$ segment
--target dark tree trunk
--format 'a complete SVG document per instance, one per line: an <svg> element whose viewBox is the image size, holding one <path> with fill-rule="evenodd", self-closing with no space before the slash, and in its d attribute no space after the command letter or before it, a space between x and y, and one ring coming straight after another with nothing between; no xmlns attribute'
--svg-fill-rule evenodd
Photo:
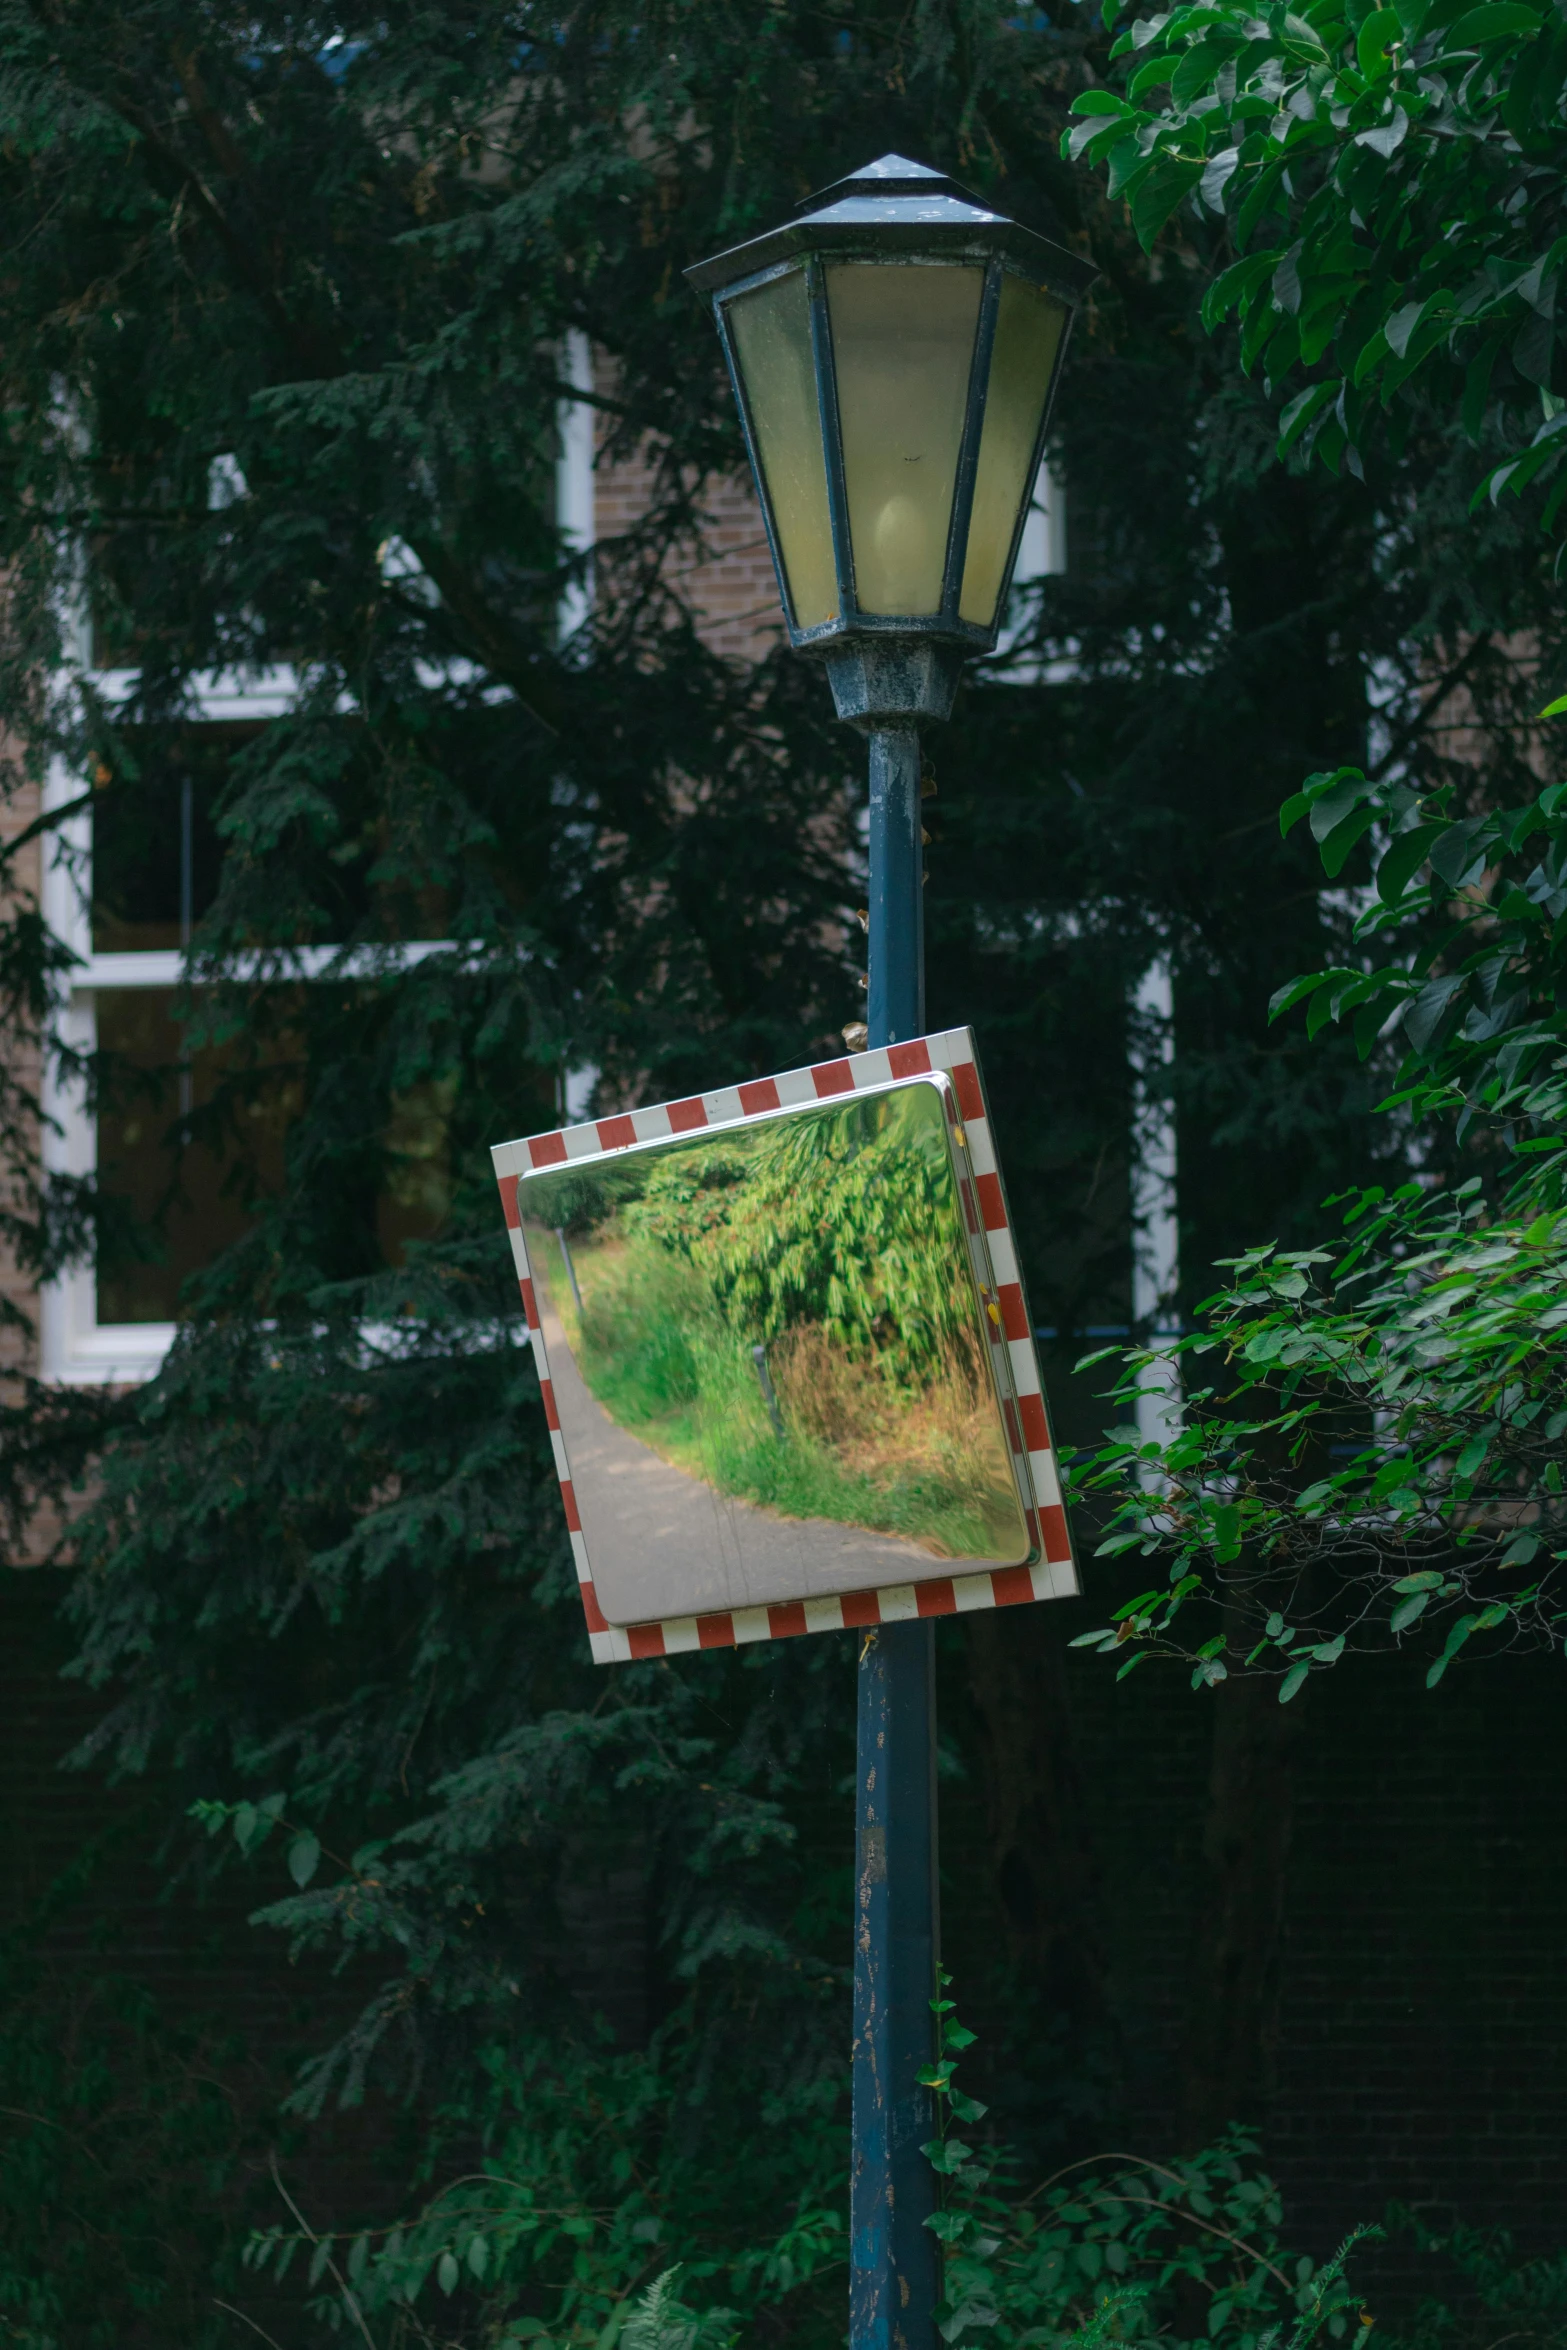
<svg viewBox="0 0 1567 2350"><path fill-rule="evenodd" d="M1098 1864L1074 1744L1062 1644L1046 1607L978 1613L968 1619L969 1672L984 1761L987 1837L1013 2011L1032 2040L1035 2078L1049 2105L1045 2134L1059 2142L1095 2138L1119 2101L1121 2044L1109 1994Z"/></svg>
<svg viewBox="0 0 1567 2350"><path fill-rule="evenodd" d="M1286 1872L1293 1820L1294 1758L1300 1731L1302 1698L1281 1707L1276 1680L1230 1679L1215 1690L1211 1775L1198 1885L1188 2008L1179 2066L1178 2144L1189 2151L1209 2142L1229 2123L1261 2124L1274 2082L1279 2013Z"/></svg>

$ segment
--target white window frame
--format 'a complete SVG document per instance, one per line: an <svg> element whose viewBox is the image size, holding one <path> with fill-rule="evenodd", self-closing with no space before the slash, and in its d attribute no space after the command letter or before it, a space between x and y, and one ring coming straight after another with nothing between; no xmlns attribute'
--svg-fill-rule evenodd
<svg viewBox="0 0 1567 2350"><path fill-rule="evenodd" d="M100 953L92 947L91 809L83 806L44 835L40 905L45 925L75 958L55 1009L55 1031L62 1043L83 1056L96 1051L98 990L173 989L182 982L185 958L179 949ZM90 1263L76 1266L41 1287L39 1302L39 1364L42 1378L63 1385L129 1385L146 1381L159 1371L177 1332L175 1322L105 1323L98 1317L96 1269ZM197 723L265 723L295 709L301 680L290 666L245 673L213 673L192 679L189 712ZM46 1056L41 1154L45 1172L90 1178L97 1171L97 1130L80 1086L63 1081L52 1055ZM83 797L84 779L61 758L47 770L42 812L50 814ZM345 959L340 948L320 946L294 952L289 976L308 980L343 973ZM124 705L140 683L135 669L93 671L93 689L106 704ZM407 966L433 954L453 952L451 940L401 942L394 959Z"/></svg>
<svg viewBox="0 0 1567 2350"><path fill-rule="evenodd" d="M98 991L177 988L184 974L180 949L98 953L92 945L92 827L90 807L82 807L43 836L41 909L45 925L75 958L54 1011L55 1032L62 1043L84 1057L96 1051ZM39 1301L40 1376L63 1385L134 1385L155 1376L176 1336L174 1322L104 1323L98 1317L96 1270L86 1263L41 1286ZM190 680L189 715L198 723L265 723L295 710L303 680L291 664L254 670L206 673ZM560 402L555 514L566 547L589 554L595 539L594 463L596 412L588 398ZM80 1086L63 1081L52 1055L45 1055L41 1157L45 1172L91 1178L97 1171L97 1131ZM58 685L68 691L73 675L90 674L95 694L110 707L129 703L140 682L137 668L94 668L90 623L79 587L61 614L67 665ZM41 804L46 817L84 797L85 781L59 758L48 769ZM562 599L558 628L563 642L573 636L592 615L592 565ZM573 329L562 352L564 378L578 394L593 391L593 357L587 337ZM290 958L290 977L308 979L344 973L342 949L321 946L299 950ZM218 458L209 480L209 503L221 508L246 495L244 479L232 458ZM598 1071L588 1066L565 1075L566 1112L584 1115ZM407 967L433 954L456 951L449 939L401 942L391 959ZM420 567L401 542L390 541L380 554L384 573L406 580ZM421 672L458 682L472 675L471 663L421 664ZM509 688L492 688L485 700L510 699ZM388 952L380 948L373 961L384 969Z"/></svg>
<svg viewBox="0 0 1567 2350"><path fill-rule="evenodd" d="M1046 577L1063 575L1068 569L1066 493L1064 483L1045 460L1037 473L1034 492L1023 525L1008 601L1009 609L997 634L995 681L1025 684L1066 682L1073 673L1070 660L1043 665L1016 657L1016 648L1023 635L1025 614L1017 594Z"/></svg>
<svg viewBox="0 0 1567 2350"><path fill-rule="evenodd" d="M560 399L557 404L558 445L555 472L555 521L565 554L590 557L596 542L595 475L597 412L591 398L595 388L593 355L589 337L578 328L567 331L561 350L561 377L579 397ZM557 621L559 643L567 648L592 616L594 601L593 567L590 559L559 601Z"/></svg>

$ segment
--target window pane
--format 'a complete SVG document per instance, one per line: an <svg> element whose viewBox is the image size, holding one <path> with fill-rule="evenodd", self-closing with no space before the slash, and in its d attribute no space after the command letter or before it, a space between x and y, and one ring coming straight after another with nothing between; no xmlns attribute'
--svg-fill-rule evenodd
<svg viewBox="0 0 1567 2350"><path fill-rule="evenodd" d="M257 730L230 726L171 729L131 728L124 731L125 754L120 771L101 765L94 776L92 942L97 953L179 948L183 942L182 917L187 861L191 920L200 920L216 894L223 847L211 817L230 757Z"/></svg>
<svg viewBox="0 0 1567 2350"><path fill-rule="evenodd" d="M376 1232L380 1254L389 1266L403 1264L409 1242L432 1238L444 1221L450 1204L452 1185L450 1122L457 1095L455 1076L423 1082L392 1096L384 1140L385 1164L382 1188L376 1204Z"/></svg>
<svg viewBox="0 0 1567 2350"><path fill-rule="evenodd" d="M98 1163L101 1186L121 1204L130 1225L131 1249L106 1258L99 1264L97 1311L99 1323L167 1321L177 1318L181 1284L249 1229L249 1201L282 1185L284 1132L298 1108L298 1083L292 1072L259 1070L225 1111L223 1132L179 1150L175 1132L183 1111L211 1111L224 1077L237 1074L233 1048L205 1048L182 1065L183 1033L174 1018L171 990L102 990L97 997L98 1049L115 1057L114 1098L99 1110ZM147 1261L137 1261L132 1251L145 1249Z"/></svg>
<svg viewBox="0 0 1567 2350"><path fill-rule="evenodd" d="M297 1032L272 1036L257 1062L235 1044L200 1049L182 1063L183 1039L172 990L130 989L97 992L98 1044L112 1060L112 1098L98 1112L99 1181L120 1212L97 1272L97 1319L102 1324L177 1320L182 1284L250 1229L255 1205L283 1189L285 1139L303 1104L302 1041ZM342 1191L335 1203L344 1220L334 1240L343 1276L404 1262L409 1242L431 1239L446 1221L452 1189L450 1125L457 1098L456 1078L423 1081L391 1097L385 1127L368 1144L363 1192ZM554 1107L544 1074L524 1071L519 1079L541 1125ZM183 1113L195 1117L197 1137L181 1152L177 1132Z"/></svg>
<svg viewBox="0 0 1567 2350"><path fill-rule="evenodd" d="M288 821L262 879L270 940L283 936L295 943L338 943L368 928L380 938L441 937L450 929L449 890L430 877L430 844L398 834L367 731L354 720L335 719L318 723L144 725L123 728L121 768L100 767L94 790L92 935L95 952L180 948L187 814L191 920L198 923L216 899L226 844L214 820L239 758L269 734L277 746L287 790L300 811Z"/></svg>
<svg viewBox="0 0 1567 2350"><path fill-rule="evenodd" d="M963 620L988 627L994 618L1017 515L1027 492L1040 427L1067 313L1056 298L1008 272L1001 287L986 409L980 444L960 605Z"/></svg>
<svg viewBox="0 0 1567 2350"><path fill-rule="evenodd" d="M861 610L877 615L932 616L940 611L948 537L983 279L979 268L950 265L850 264L829 267L827 280L856 587Z"/></svg>
<svg viewBox="0 0 1567 2350"><path fill-rule="evenodd" d="M758 449L796 628L809 629L836 617L839 605L810 329L808 289L803 269L794 271L728 304L726 315Z"/></svg>

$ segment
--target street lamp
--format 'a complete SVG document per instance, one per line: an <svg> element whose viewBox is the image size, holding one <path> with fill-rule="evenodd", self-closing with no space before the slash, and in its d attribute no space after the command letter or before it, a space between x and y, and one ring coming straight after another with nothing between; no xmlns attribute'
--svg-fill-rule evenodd
<svg viewBox="0 0 1567 2350"><path fill-rule="evenodd" d="M980 202L939 171L889 154L814 197L794 220L685 272L695 289L711 296L736 395L793 647L824 662L838 714L870 735L868 1044L882 1047L920 1036L924 1022L919 724L948 718L964 660L994 649L1074 309L1095 276L1090 266ZM932 2350L940 2286L932 2169L920 2149L935 2133L929 2073L937 1963L933 1627L916 1619L866 1633L859 1665L851 2251L852 2350Z"/></svg>
<svg viewBox="0 0 1567 2350"><path fill-rule="evenodd" d="M713 299L769 535L792 645L825 658L840 717L863 724L887 717L946 719L964 659L993 649L1035 476L1072 310L1096 274L1083 262L971 197L943 174L890 154L822 193L795 220L687 271L689 282Z"/></svg>

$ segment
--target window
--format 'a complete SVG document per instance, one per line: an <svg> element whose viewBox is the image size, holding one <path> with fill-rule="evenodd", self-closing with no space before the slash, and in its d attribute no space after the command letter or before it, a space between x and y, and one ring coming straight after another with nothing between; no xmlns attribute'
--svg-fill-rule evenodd
<svg viewBox="0 0 1567 2350"><path fill-rule="evenodd" d="M44 851L43 919L78 958L58 1020L63 1041L80 1054L113 1050L130 1082L94 1117L78 1091L46 1078L45 1168L104 1180L135 1229L159 1228L160 1247L145 1260L79 1267L45 1288L39 1304L42 1376L69 1384L131 1383L154 1375L173 1340L183 1281L242 1234L249 1217L234 1154L198 1138L176 1150L174 1130L210 1105L225 1068L220 1053L186 1051L176 1012L183 950L216 890L223 850L211 816L230 760L258 731L293 708L298 680L291 666L267 670L194 679L192 721L130 745L138 755L135 799L117 796L112 775L94 776L92 803L64 818ZM390 1105L389 1174L376 1214L380 1246L389 1260L438 1218L445 1187L445 1115L438 1088L424 1087ZM588 552L594 539L594 412L588 401L562 401L556 520L567 552ZM243 1163L248 1180L264 1190L281 1182L285 1130L299 1106L285 1065L255 1074L235 1112L245 1120ZM92 628L86 595L67 637L72 667L92 671L94 689L110 706L127 703L139 682L136 668L114 666L136 649ZM431 899L397 921L407 962L447 949L440 905ZM310 876L312 901L340 912L344 934L366 907L350 868ZM56 761L45 782L45 813L82 800L85 779ZM563 377L575 390L592 391L592 356L585 337L572 333L563 354ZM208 481L209 503L220 508L247 494L233 459L217 458ZM330 936L296 950L294 985L322 976L337 958ZM591 611L591 570L561 603L560 635L573 635ZM565 1076L564 1113L584 1116L597 1072L586 1067ZM418 564L395 540L382 549L382 571L399 577Z"/></svg>
<svg viewBox="0 0 1567 2350"><path fill-rule="evenodd" d="M222 847L211 816L230 760L261 728L293 706L293 672L278 670L246 679L211 677L195 681L196 717L186 725L127 737L138 766L135 803L100 769L90 805L64 819L44 864L43 909L46 922L79 958L59 1020L64 1040L79 1052L114 1051L128 1080L95 1118L78 1092L49 1079L44 1164L61 1172L99 1176L134 1230L159 1235L147 1258L77 1268L46 1288L41 1299L41 1365L44 1377L68 1383L134 1382L156 1372L174 1336L182 1283L244 1232L255 1191L281 1184L285 1129L298 1108L297 1083L285 1064L252 1072L232 1114L245 1124L232 1149L214 1134L175 1147L179 1123L209 1107L228 1068L219 1050L186 1052L176 1012L183 948L217 888ZM395 1171L377 1215L382 1248L393 1258L404 1239L431 1228L440 1182L439 1104L411 1100L393 1105L391 1148ZM335 949L323 939L297 951L293 984L308 984L332 965ZM46 782L47 809L82 799L82 779L57 762ZM97 670L94 686L110 703L126 701L137 682L134 670ZM351 873L336 886L345 929L359 910ZM447 946L433 937L408 941L397 951L411 962Z"/></svg>

